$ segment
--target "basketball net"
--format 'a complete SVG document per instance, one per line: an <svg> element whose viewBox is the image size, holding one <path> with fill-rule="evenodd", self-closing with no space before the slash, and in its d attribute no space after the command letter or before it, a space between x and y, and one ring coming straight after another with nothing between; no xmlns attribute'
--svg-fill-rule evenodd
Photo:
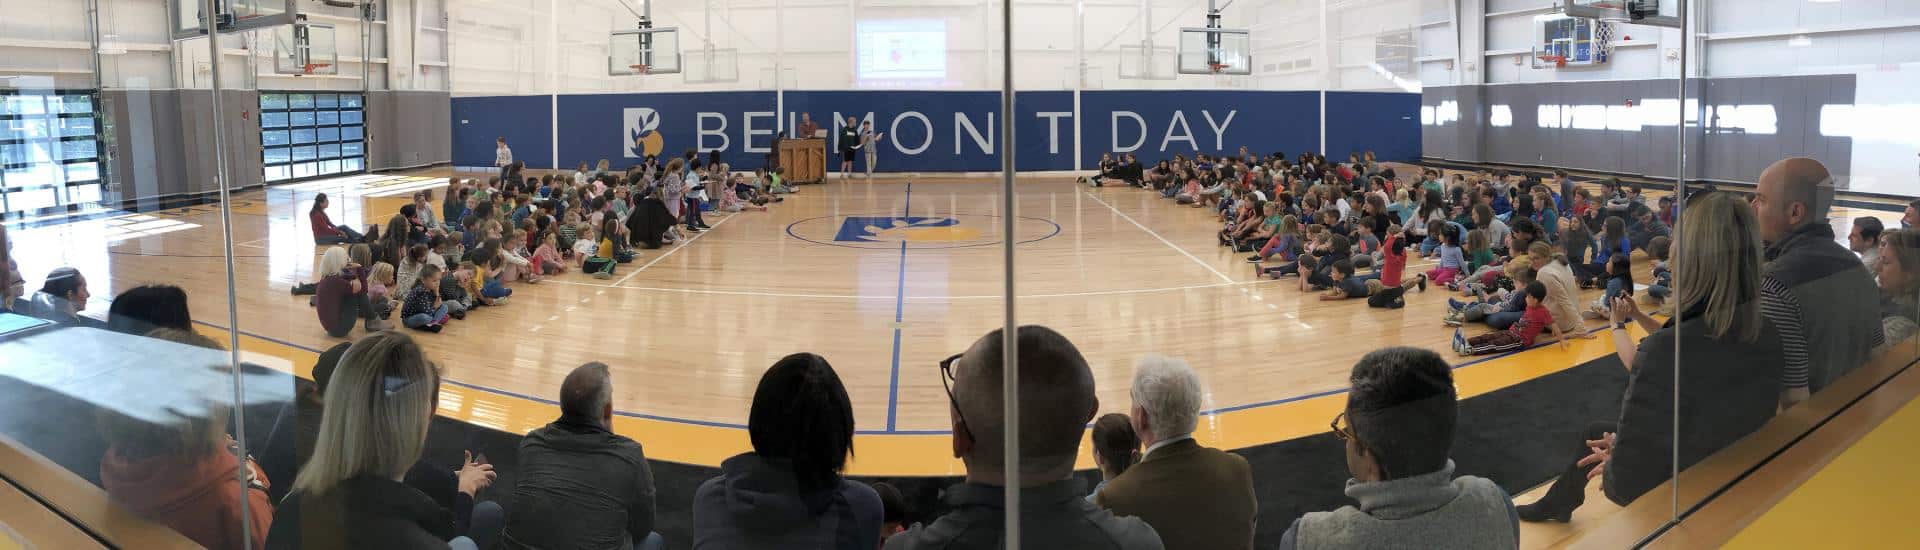
<svg viewBox="0 0 1920 550"><path fill-rule="evenodd" d="M319 68L330 67L331 63L308 63L303 66L302 71L304 75L313 75L315 70Z"/></svg>
<svg viewBox="0 0 1920 550"><path fill-rule="evenodd" d="M649 74L650 69L648 65L644 64L633 64L628 67L633 70L636 75L645 75Z"/></svg>

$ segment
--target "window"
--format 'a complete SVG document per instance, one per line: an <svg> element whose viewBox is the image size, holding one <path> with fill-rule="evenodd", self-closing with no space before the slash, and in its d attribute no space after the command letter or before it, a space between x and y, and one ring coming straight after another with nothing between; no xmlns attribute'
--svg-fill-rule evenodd
<svg viewBox="0 0 1920 550"><path fill-rule="evenodd" d="M95 94L88 91L31 90L0 92L0 214L26 216L67 209L98 202L106 176L97 129Z"/></svg>
<svg viewBox="0 0 1920 550"><path fill-rule="evenodd" d="M266 183L360 171L364 169L364 118L362 96L351 93L297 93L263 92L260 96L260 114L263 174Z"/></svg>

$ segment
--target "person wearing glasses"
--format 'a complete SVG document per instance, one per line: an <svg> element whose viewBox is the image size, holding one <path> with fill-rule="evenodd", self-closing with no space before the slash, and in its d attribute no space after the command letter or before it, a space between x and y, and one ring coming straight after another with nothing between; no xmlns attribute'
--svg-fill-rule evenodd
<svg viewBox="0 0 1920 550"><path fill-rule="evenodd" d="M1453 475L1456 466L1449 456L1458 414L1457 396L1450 365L1431 350L1395 346L1366 354L1352 369L1346 408L1332 422L1332 432L1344 442L1346 462L1353 477L1346 482L1345 494L1359 502L1334 511L1308 513L1296 520L1281 537L1280 549L1423 547L1437 548L1517 549L1518 523L1509 495L1487 478Z"/></svg>
<svg viewBox="0 0 1920 550"><path fill-rule="evenodd" d="M1017 328L1020 449L1018 475L1021 507L1020 547L1059 550L1162 550L1161 537L1142 519L1116 516L1085 501L1086 486L1072 475L1085 427L1099 409L1092 374L1084 357L1063 335L1043 326L1028 325ZM947 489L943 499L950 512L927 526L918 526L888 539L884 550L996 550L1002 547L1005 524L1006 465L1004 461L1003 372L1003 331L994 330L975 342L967 351L941 362L942 378L949 397L954 455L967 466L965 482Z"/></svg>
<svg viewBox="0 0 1920 550"><path fill-rule="evenodd" d="M766 371L756 388L747 426L754 451L730 457L721 464L721 475L703 482L692 500L694 550L796 548L879 549L885 506L872 486L842 477L848 457L853 455L854 418L849 396L834 370L823 357L808 353L785 356Z"/></svg>
<svg viewBox="0 0 1920 550"><path fill-rule="evenodd" d="M1244 457L1201 445L1192 437L1203 401L1202 384L1192 368L1182 360L1154 355L1139 359L1132 381L1131 422L1146 449L1139 463L1113 479L1094 499L1096 505L1123 516L1137 516L1154 528L1168 549L1252 549L1258 504L1253 490L1250 466Z"/></svg>

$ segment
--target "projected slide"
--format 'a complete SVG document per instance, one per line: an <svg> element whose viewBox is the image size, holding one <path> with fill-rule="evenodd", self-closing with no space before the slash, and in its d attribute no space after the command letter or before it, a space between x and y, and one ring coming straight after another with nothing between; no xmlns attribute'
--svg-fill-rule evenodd
<svg viewBox="0 0 1920 550"><path fill-rule="evenodd" d="M887 87L942 84L946 81L947 41L945 20L936 19L911 19L907 20L864 20L857 23L857 77L862 85Z"/></svg>

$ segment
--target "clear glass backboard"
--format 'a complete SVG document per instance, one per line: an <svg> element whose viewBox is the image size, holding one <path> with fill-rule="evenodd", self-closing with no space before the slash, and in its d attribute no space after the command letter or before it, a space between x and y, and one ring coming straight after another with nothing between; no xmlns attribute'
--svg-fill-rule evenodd
<svg viewBox="0 0 1920 550"><path fill-rule="evenodd" d="M1567 16L1590 18L1611 22L1623 22L1635 24L1679 28L1684 25L1679 12L1682 0L1563 0L1563 11Z"/></svg>
<svg viewBox="0 0 1920 550"><path fill-rule="evenodd" d="M671 27L611 31L609 40L608 75L613 76L680 73L682 69L682 59L679 46L677 29Z"/></svg>
<svg viewBox="0 0 1920 550"><path fill-rule="evenodd" d="M337 75L338 67L337 45L334 27L330 24L298 22L293 24L277 26L272 29L274 48L274 72L280 74L311 75Z"/></svg>
<svg viewBox="0 0 1920 550"><path fill-rule="evenodd" d="M296 0L215 0L217 15L213 18L221 22L219 28L224 32L268 27L292 23L297 12ZM205 34L207 17L203 16L205 2L201 0L168 0L171 7L173 37L177 39Z"/></svg>
<svg viewBox="0 0 1920 550"><path fill-rule="evenodd" d="M1119 46L1118 76L1122 79L1170 80L1178 77L1178 54L1174 48L1163 46L1149 46L1143 45L1123 45Z"/></svg>
<svg viewBox="0 0 1920 550"><path fill-rule="evenodd" d="M1204 28L1181 28L1178 73L1185 74L1247 75L1251 73L1250 32L1244 29Z"/></svg>

